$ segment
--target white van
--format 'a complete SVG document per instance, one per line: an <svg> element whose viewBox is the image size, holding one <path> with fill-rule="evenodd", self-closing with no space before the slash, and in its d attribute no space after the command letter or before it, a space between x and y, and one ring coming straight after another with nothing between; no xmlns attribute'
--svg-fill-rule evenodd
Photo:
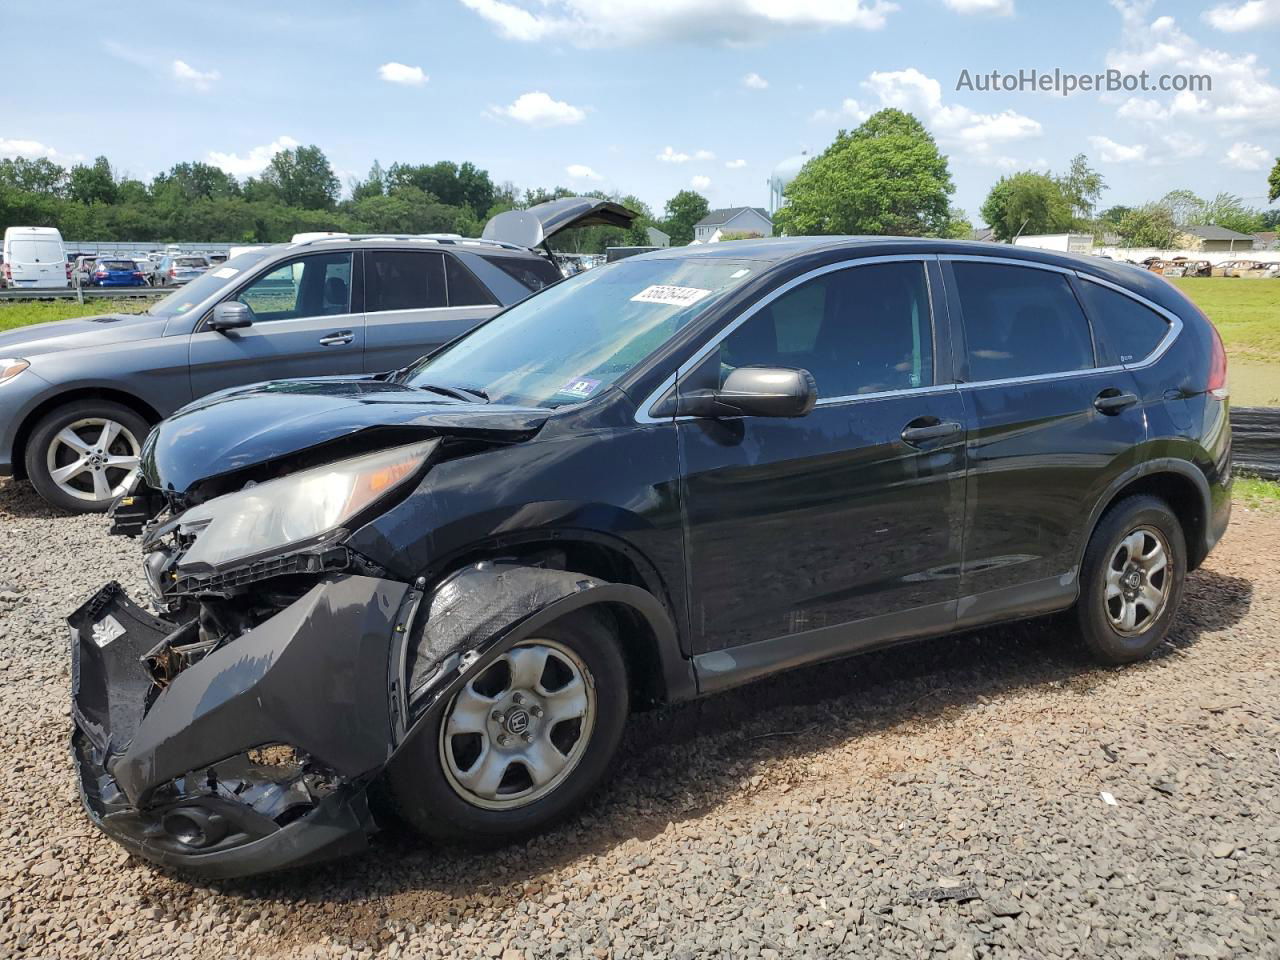
<svg viewBox="0 0 1280 960"><path fill-rule="evenodd" d="M8 286L16 288L65 288L71 285L62 237L56 228L40 227L10 227L5 230L3 247L4 271Z"/></svg>

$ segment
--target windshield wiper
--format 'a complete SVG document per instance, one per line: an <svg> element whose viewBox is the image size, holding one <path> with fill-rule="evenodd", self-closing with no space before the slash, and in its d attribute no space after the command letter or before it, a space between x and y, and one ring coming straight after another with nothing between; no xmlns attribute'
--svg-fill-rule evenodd
<svg viewBox="0 0 1280 960"><path fill-rule="evenodd" d="M430 384L412 384L416 388L438 393L451 398L465 402L474 402L477 397L483 402L488 402L488 396L482 391L470 388L463 388Z"/></svg>

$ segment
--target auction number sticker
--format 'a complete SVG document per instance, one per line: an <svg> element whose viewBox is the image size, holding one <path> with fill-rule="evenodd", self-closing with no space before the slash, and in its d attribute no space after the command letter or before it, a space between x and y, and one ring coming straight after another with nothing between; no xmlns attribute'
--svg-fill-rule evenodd
<svg viewBox="0 0 1280 960"><path fill-rule="evenodd" d="M240 271L236 268L226 267L222 267L212 271L212 275L216 278L221 279L228 279L237 275Z"/></svg>
<svg viewBox="0 0 1280 960"><path fill-rule="evenodd" d="M691 305L708 296L712 291L706 289L669 285L651 285L629 299L634 302L640 302L662 304L683 307Z"/></svg>
<svg viewBox="0 0 1280 960"><path fill-rule="evenodd" d="M560 392L567 395L584 399L590 396L599 387L600 383L599 379L580 378L570 381L561 388Z"/></svg>

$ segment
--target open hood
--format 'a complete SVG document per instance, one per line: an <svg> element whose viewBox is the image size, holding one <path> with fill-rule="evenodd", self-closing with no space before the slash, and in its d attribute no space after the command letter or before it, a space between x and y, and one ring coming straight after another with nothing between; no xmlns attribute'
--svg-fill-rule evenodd
<svg viewBox="0 0 1280 960"><path fill-rule="evenodd" d="M636 212L611 201L588 197L569 197L543 203L524 210L513 210L501 213L489 220L484 229L482 238L510 243L531 248L544 244L554 234L572 228L590 226L608 226L627 229L637 216Z"/></svg>
<svg viewBox="0 0 1280 960"><path fill-rule="evenodd" d="M442 435L473 435L511 442L532 437L551 414L551 410L456 401L422 389L366 378L334 378L270 382L216 393L190 404L152 430L144 447L142 471L149 486L182 495L198 482L280 459L363 431L393 428L412 431L426 437Z"/></svg>

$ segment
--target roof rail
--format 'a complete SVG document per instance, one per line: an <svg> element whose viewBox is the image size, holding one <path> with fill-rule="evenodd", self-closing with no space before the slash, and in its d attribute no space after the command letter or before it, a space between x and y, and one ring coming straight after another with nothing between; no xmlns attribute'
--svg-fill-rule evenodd
<svg viewBox="0 0 1280 960"><path fill-rule="evenodd" d="M371 233L369 234L346 234L312 238L288 244L294 248L330 243L352 241L382 241L386 240L407 241L415 241L445 245L465 246L470 245L529 252L529 248L505 241L476 238L468 238L455 234L413 234Z"/></svg>

